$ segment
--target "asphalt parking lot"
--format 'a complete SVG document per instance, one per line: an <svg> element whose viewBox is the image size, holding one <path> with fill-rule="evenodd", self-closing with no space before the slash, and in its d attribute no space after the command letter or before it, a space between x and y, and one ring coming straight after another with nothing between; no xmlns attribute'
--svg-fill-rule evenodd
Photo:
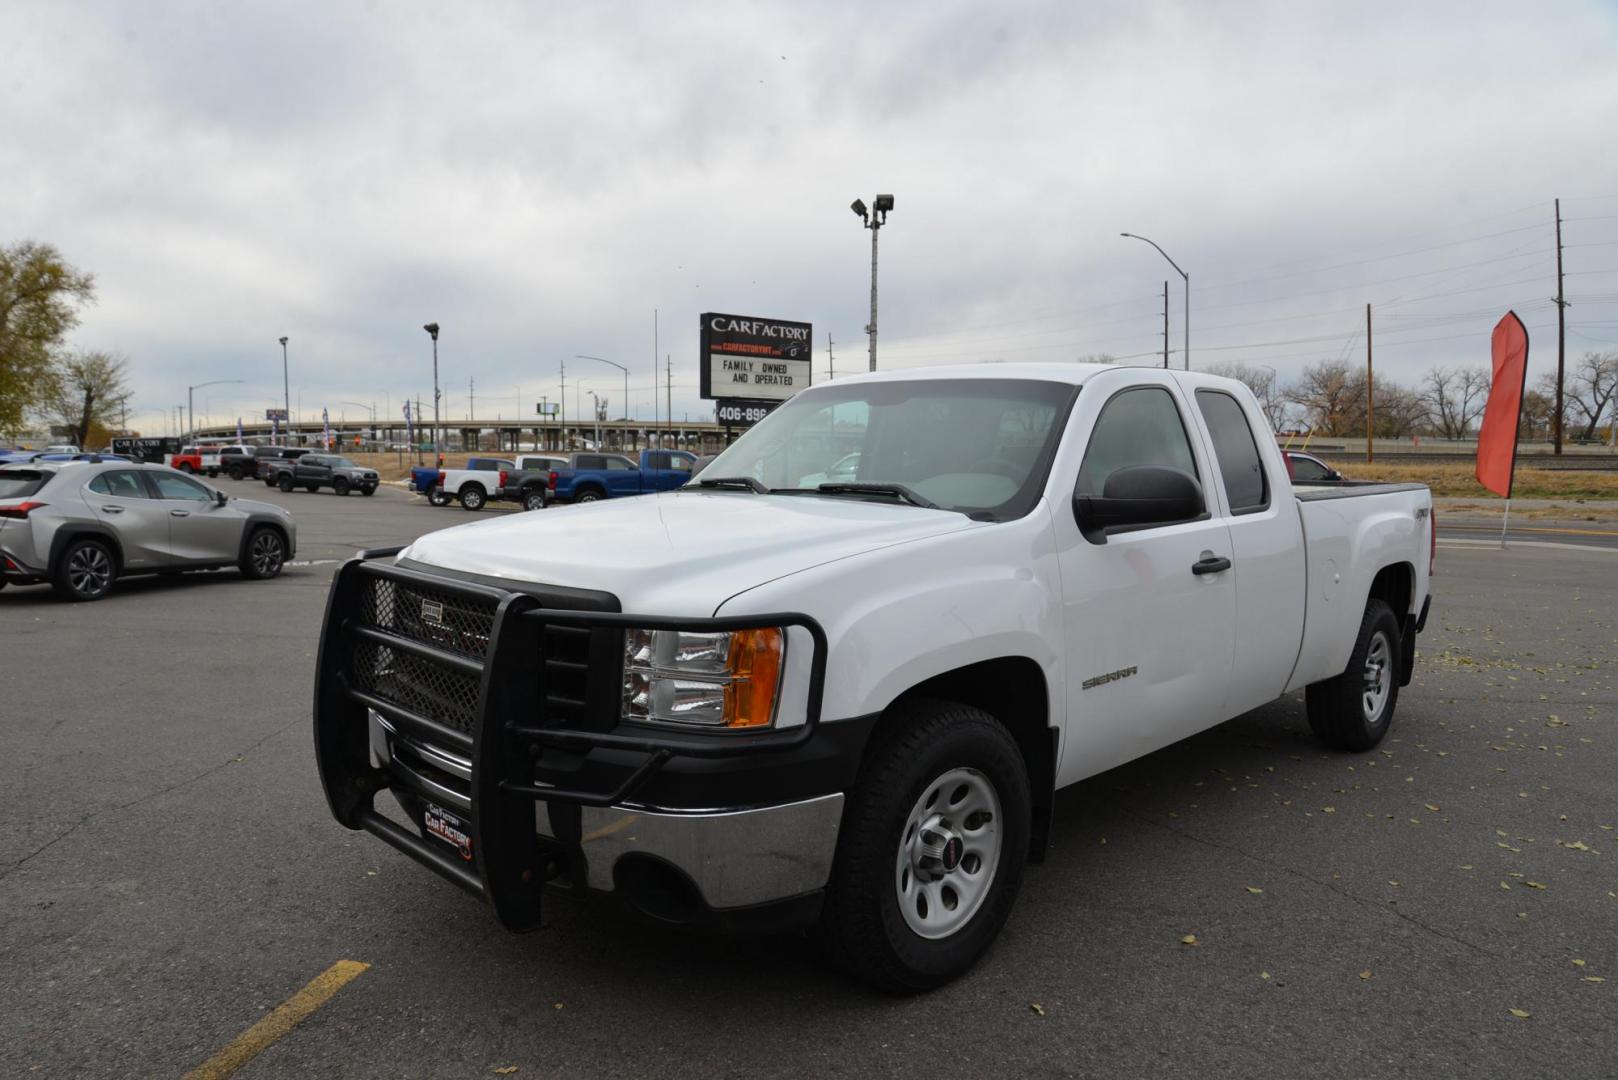
<svg viewBox="0 0 1618 1080"><path fill-rule="evenodd" d="M58 604L44 588L0 593L0 792L0 1075L177 1077L201 1064L341 959L370 966L236 1075L408 1077L593 1076L1600 1077L1618 1074L1612 1019L1618 1012L1618 552L1577 548L1443 543L1434 612L1389 742L1366 756L1325 752L1308 737L1300 697L1290 697L1063 793L1051 856L1027 875L1018 909L987 960L960 982L914 1000L876 995L825 969L806 939L722 940L661 932L564 899L551 902L544 931L511 937L470 899L370 837L345 831L330 819L314 772L309 720L313 659L327 583L336 562L358 548L391 544L474 517L385 488L373 498L279 493L224 480L226 491L288 504L300 520L299 561L273 582L241 581L234 572L130 582L99 604Z"/></svg>

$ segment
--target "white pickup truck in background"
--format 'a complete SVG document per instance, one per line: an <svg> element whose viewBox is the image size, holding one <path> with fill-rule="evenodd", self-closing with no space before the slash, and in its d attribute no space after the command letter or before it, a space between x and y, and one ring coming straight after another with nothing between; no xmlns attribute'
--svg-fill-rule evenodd
<svg viewBox="0 0 1618 1080"><path fill-rule="evenodd" d="M463 525L351 561L336 577L321 646L315 721L321 779L338 821L373 833L487 901L508 928L537 926L542 882L605 895L666 924L754 929L816 924L835 958L870 983L905 992L936 986L968 969L1010 916L1025 865L1044 856L1055 791L1302 689L1313 731L1329 746L1363 752L1386 735L1428 611L1434 523L1425 487L1344 482L1294 487L1258 404L1240 382L1192 373L1081 365L976 365L856 376L805 390L756 425L681 491ZM416 829L381 814L371 800L390 788Z"/></svg>

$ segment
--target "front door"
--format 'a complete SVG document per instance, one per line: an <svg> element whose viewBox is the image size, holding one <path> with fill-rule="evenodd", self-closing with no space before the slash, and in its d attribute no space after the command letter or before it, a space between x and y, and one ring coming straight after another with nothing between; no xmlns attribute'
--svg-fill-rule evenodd
<svg viewBox="0 0 1618 1080"><path fill-rule="evenodd" d="M235 561L239 556L239 547L245 515L228 504L220 506L211 488L176 472L149 471L146 475L153 485L169 519L169 546L174 563L182 566Z"/></svg>
<svg viewBox="0 0 1618 1080"><path fill-rule="evenodd" d="M1211 469L1202 448L1188 437L1187 404L1168 374L1121 370L1092 378L1082 390L1070 421L1070 432L1085 440L1084 454L1066 480L1067 500L1052 507L1063 593L1068 727L1059 782L1068 784L1148 753L1226 719L1222 711L1233 655L1234 586L1230 573L1207 570L1232 554L1229 531L1223 519L1212 515ZM1168 466L1196 478L1204 489L1204 512L1188 521L1111 532L1093 542L1081 535L1072 509L1071 494L1102 495L1111 472L1136 465Z"/></svg>

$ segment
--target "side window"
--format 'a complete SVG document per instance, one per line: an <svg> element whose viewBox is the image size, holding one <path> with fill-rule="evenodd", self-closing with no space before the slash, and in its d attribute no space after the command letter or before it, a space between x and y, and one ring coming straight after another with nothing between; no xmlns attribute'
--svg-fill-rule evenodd
<svg viewBox="0 0 1618 1080"><path fill-rule="evenodd" d="M606 459L606 469L613 471L631 471L636 470L638 466L625 458L619 457L610 457Z"/></svg>
<svg viewBox="0 0 1618 1080"><path fill-rule="evenodd" d="M209 501L212 497L209 489L179 472L164 472L154 471L149 474L157 489L159 498L164 499L199 501Z"/></svg>
<svg viewBox="0 0 1618 1080"><path fill-rule="evenodd" d="M577 463L576 468L581 471L596 470L600 470L606 468L604 459L598 455L581 455L576 459Z"/></svg>
<svg viewBox="0 0 1618 1080"><path fill-rule="evenodd" d="M89 490L105 496L124 498L146 498L147 494L137 475L129 471L114 471L103 473L94 478L88 486Z"/></svg>
<svg viewBox="0 0 1618 1080"><path fill-rule="evenodd" d="M1290 459L1293 477L1297 482L1313 482L1324 481L1328 475L1325 469L1313 459L1295 456Z"/></svg>
<svg viewBox="0 0 1618 1080"><path fill-rule="evenodd" d="M668 461L663 467L673 471L690 473L693 467L693 461L689 458L672 454L666 455Z"/></svg>
<svg viewBox="0 0 1618 1080"><path fill-rule="evenodd" d="M670 459L670 455L663 452L656 452L647 454L647 468L655 470L666 470L671 468Z"/></svg>
<svg viewBox="0 0 1618 1080"><path fill-rule="evenodd" d="M1108 477L1118 469L1135 466L1152 465L1174 468L1194 478L1198 476L1188 436L1172 395L1162 387L1148 386L1123 391L1108 401L1097 420L1079 472L1076 494L1101 497Z"/></svg>
<svg viewBox="0 0 1618 1080"><path fill-rule="evenodd" d="M1215 455L1233 514L1264 509L1269 503L1267 480L1251 428L1240 405L1234 397L1221 391L1197 390L1195 396L1214 443Z"/></svg>

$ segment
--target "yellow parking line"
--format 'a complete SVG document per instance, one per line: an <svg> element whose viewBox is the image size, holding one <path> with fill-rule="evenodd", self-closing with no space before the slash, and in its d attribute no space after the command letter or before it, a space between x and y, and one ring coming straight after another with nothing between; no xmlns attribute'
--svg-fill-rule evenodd
<svg viewBox="0 0 1618 1080"><path fill-rule="evenodd" d="M349 960L340 960L312 980L308 984L199 1067L186 1074L183 1080L221 1080L232 1075L263 1050L286 1034L328 1000L345 985L369 968L370 964Z"/></svg>

